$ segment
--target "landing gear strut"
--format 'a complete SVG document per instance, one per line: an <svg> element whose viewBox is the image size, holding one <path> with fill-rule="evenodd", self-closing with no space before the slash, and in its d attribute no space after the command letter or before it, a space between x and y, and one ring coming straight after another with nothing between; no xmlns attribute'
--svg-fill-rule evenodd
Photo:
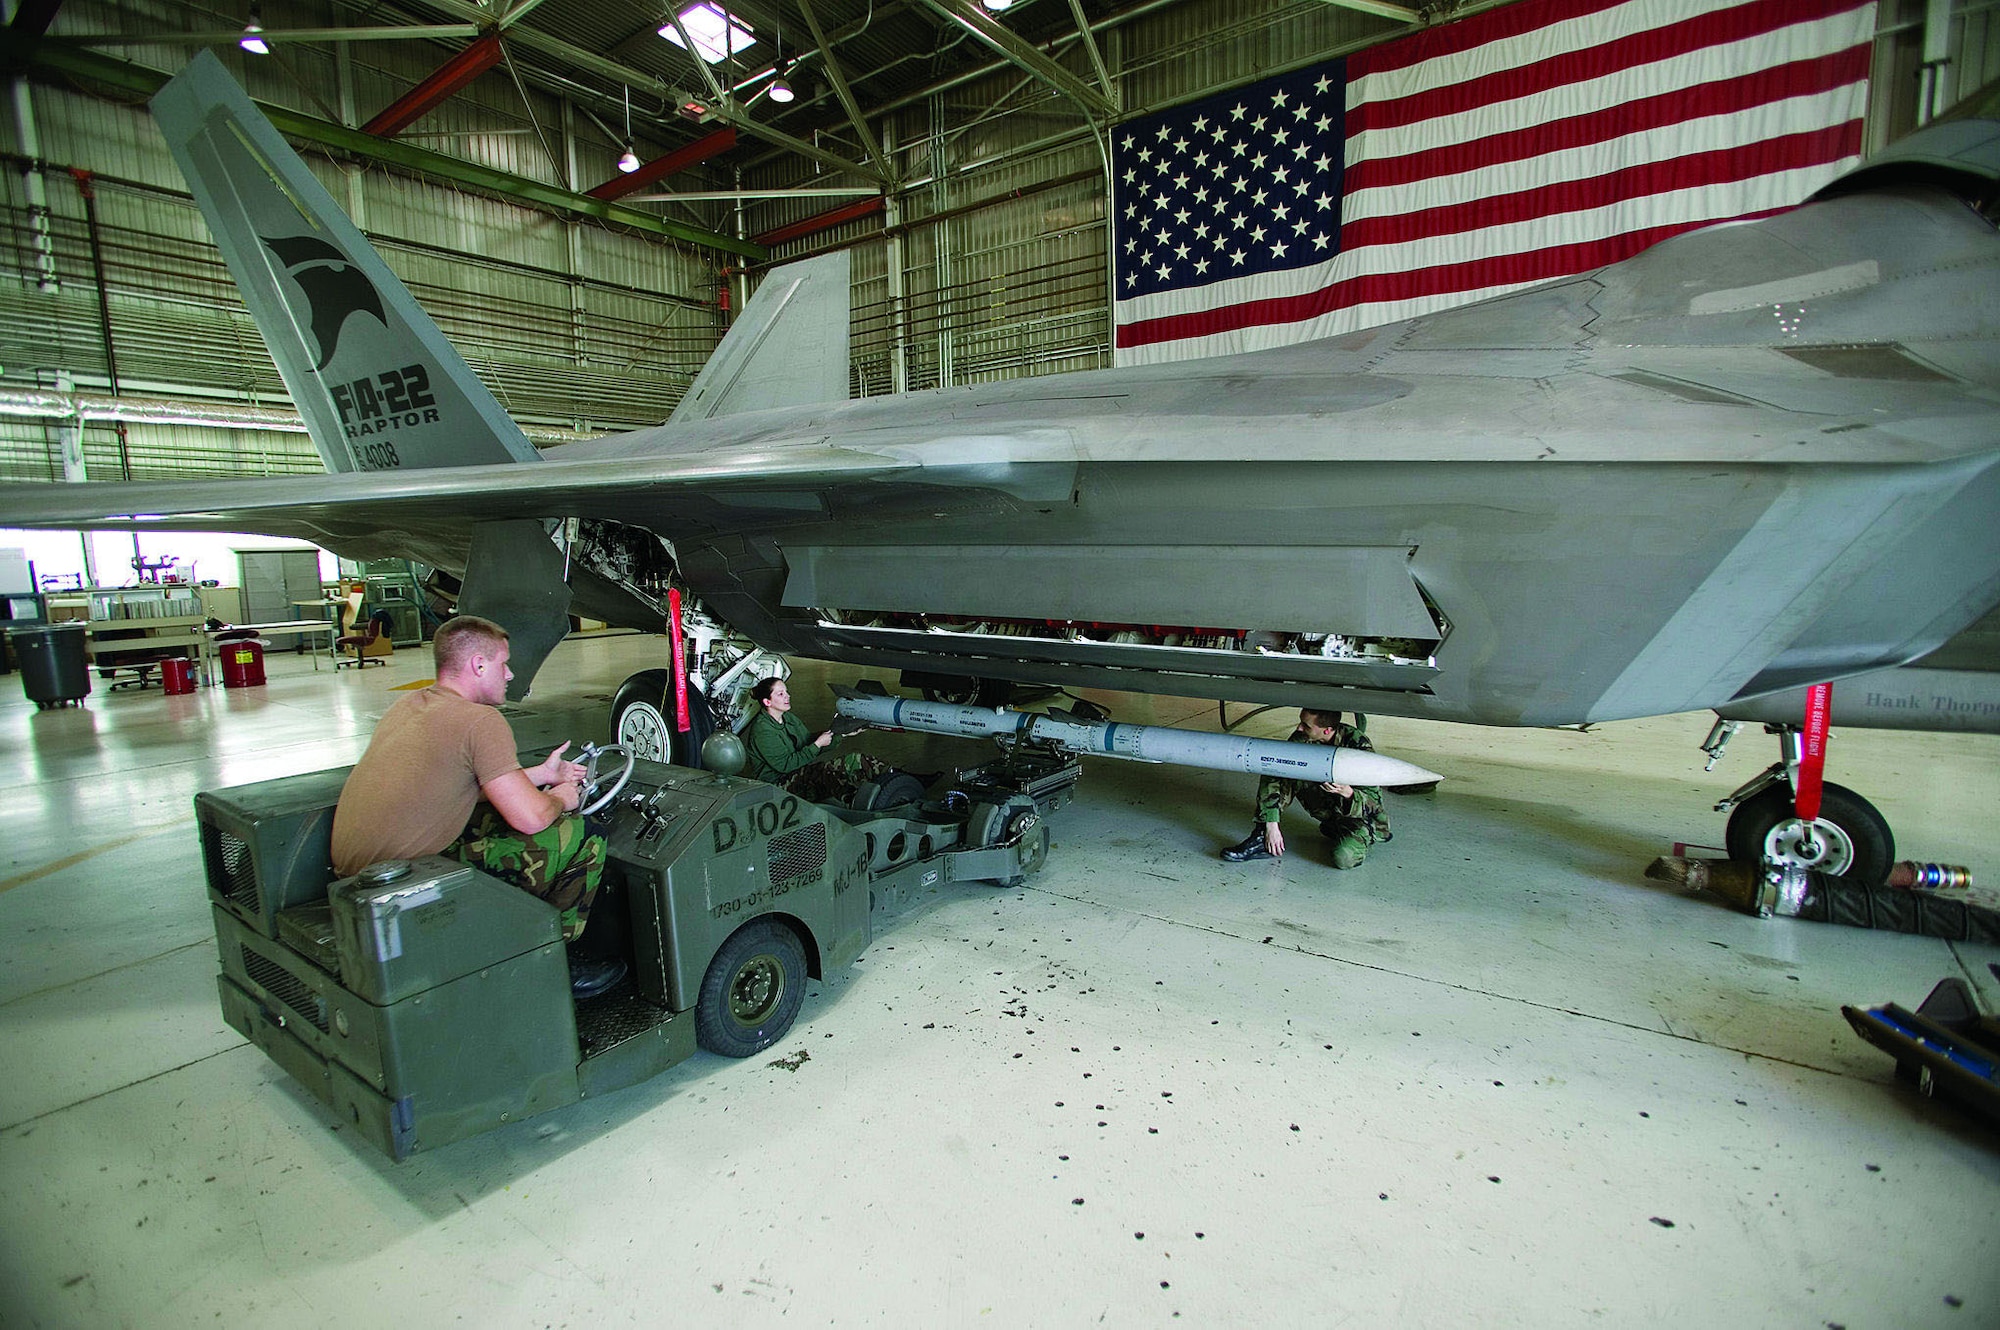
<svg viewBox="0 0 2000 1330"><path fill-rule="evenodd" d="M1730 813L1724 841L1731 859L1755 864L1765 862L1811 869L1869 887L1881 885L1895 859L1894 837L1887 822L1874 806L1851 789L1832 783L1823 784L1820 815L1808 823L1796 815L1794 792L1802 751L1802 730L1795 725L1766 725L1766 731L1779 737L1781 759L1717 803L1714 810ZM1702 745L1711 770L1741 723L1719 719Z"/></svg>

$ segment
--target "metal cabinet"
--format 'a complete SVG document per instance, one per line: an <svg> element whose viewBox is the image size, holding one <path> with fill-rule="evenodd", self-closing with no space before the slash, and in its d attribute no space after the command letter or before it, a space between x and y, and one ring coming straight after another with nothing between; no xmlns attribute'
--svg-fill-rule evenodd
<svg viewBox="0 0 2000 1330"><path fill-rule="evenodd" d="M239 583L243 597L243 623L278 623L301 618L301 609L295 602L318 600L322 594L318 550L239 550Z"/></svg>

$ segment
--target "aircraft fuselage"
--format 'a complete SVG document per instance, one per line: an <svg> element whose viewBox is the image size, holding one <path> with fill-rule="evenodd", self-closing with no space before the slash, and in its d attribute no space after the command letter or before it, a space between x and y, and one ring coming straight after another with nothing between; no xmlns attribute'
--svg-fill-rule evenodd
<svg viewBox="0 0 2000 1330"><path fill-rule="evenodd" d="M1488 724L1571 724L1718 706L1735 697L1908 662L1937 647L2000 601L2000 245L1990 224L1945 192L1915 188L1834 198L1773 218L1691 233L1600 273L1340 339L1218 360L1020 380L720 418L564 447L558 459L789 460L830 451L913 463L886 479L675 502L666 522L643 489L592 511L668 534L690 584L734 624L774 649L865 665L1259 701L1304 702ZM1373 654L1245 647L1314 634L1390 646ZM1226 651L1165 630L1235 635Z"/></svg>

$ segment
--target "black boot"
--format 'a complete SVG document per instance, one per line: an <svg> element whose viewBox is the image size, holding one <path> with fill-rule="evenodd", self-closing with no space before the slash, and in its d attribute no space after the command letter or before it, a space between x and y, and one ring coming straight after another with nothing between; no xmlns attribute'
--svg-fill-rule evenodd
<svg viewBox="0 0 2000 1330"><path fill-rule="evenodd" d="M1241 862L1275 857L1266 846L1264 833L1260 824L1245 840L1221 851L1221 858L1228 862Z"/></svg>
<svg viewBox="0 0 2000 1330"><path fill-rule="evenodd" d="M627 961L620 957L587 957L571 952L569 958L573 1000L586 1000L603 994L618 984L628 973Z"/></svg>

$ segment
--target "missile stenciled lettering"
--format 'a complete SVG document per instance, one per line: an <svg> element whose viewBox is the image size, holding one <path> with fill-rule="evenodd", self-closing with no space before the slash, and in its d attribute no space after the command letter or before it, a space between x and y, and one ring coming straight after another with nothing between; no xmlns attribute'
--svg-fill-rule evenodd
<svg viewBox="0 0 2000 1330"><path fill-rule="evenodd" d="M339 414L344 435L353 442L400 428L436 423L440 418L435 396L430 389L428 368L420 363L328 386ZM353 450L358 462L373 470L403 465L392 443L385 441L367 443Z"/></svg>

